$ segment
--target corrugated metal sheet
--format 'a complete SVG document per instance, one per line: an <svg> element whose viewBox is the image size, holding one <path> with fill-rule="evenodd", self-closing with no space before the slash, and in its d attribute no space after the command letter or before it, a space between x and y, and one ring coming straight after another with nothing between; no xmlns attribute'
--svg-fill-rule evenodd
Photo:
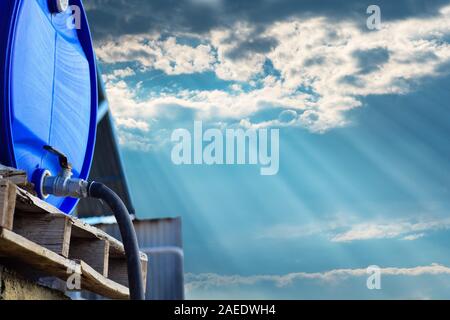
<svg viewBox="0 0 450 320"><path fill-rule="evenodd" d="M184 266L182 236L182 223L181 218L168 219L138 220L134 221L136 232L141 250L147 252L149 259L149 267L147 279L147 299L152 300L180 300L184 299ZM116 224L109 225L96 225L101 229L116 238L120 240L120 233Z"/></svg>

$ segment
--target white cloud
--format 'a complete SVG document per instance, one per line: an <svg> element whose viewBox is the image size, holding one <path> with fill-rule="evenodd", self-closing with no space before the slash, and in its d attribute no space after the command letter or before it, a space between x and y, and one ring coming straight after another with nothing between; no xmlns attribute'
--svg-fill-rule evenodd
<svg viewBox="0 0 450 320"><path fill-rule="evenodd" d="M222 275L211 273L195 274L189 273L185 275L186 286L186 290L190 291L201 288L219 287L232 286L253 285L265 282L273 283L275 286L282 287L289 285L296 281L303 280L316 280L326 282L332 282L341 281L351 277L368 277L367 268L360 268L358 269L336 269L324 272L316 272L312 273L304 272L290 273L283 275L253 275L249 276L233 275ZM410 268L406 268L388 267L380 269L382 276L401 276L416 277L426 275L450 275L450 268L441 264L433 263L431 265L425 266L418 266Z"/></svg>
<svg viewBox="0 0 450 320"><path fill-rule="evenodd" d="M417 234L413 234L403 237L402 240L404 240L411 241L416 240L425 236L425 233L419 233Z"/></svg>
<svg viewBox="0 0 450 320"><path fill-rule="evenodd" d="M298 226L294 225L277 225L270 228L259 233L258 238L277 239L294 239L303 237L318 236L324 236L332 242L345 243L356 241L379 239L397 239L413 241L421 238L432 232L450 229L450 218L412 218L409 220L382 218L373 221L361 222L353 217L345 219L330 219L325 222L308 224Z"/></svg>
<svg viewBox="0 0 450 320"><path fill-rule="evenodd" d="M280 70L286 88L293 90L304 87L309 88L319 98L310 112L315 115L314 119L302 119L305 125L315 131L321 131L345 124L343 112L361 106L360 96L379 94L400 94L407 93L414 82L425 76L437 76L439 67L450 60L450 44L442 41L443 35L450 35L450 16L446 13L438 17L426 20L411 19L385 24L382 30L375 32L362 31L348 23L329 23L324 17L303 21L279 22L268 29L266 34L278 38L280 45L267 55L276 69ZM379 65L367 58L362 67L355 52L369 56L373 50L383 50L388 58ZM374 63L371 70L364 70L370 63Z"/></svg>
<svg viewBox="0 0 450 320"><path fill-rule="evenodd" d="M130 132L124 131L119 130L118 140L119 138L119 144L128 148L131 150L146 152L150 151L153 145L150 139Z"/></svg>
<svg viewBox="0 0 450 320"><path fill-rule="evenodd" d="M108 74L104 74L103 77L104 82L114 81L119 80L124 78L133 76L136 74L134 70L129 67L124 68L126 69L117 69L113 71L114 72Z"/></svg>
<svg viewBox="0 0 450 320"><path fill-rule="evenodd" d="M232 59L229 55L244 42L255 37L256 27L247 24L239 23L231 28L214 30L204 37L201 44L182 44L174 37L163 39L157 35L128 35L116 40L102 43L97 49L98 57L105 63L136 62L145 70L151 69L162 70L168 75L199 73L212 70L218 78L232 81L231 89L221 90L180 90L169 93L153 92L144 100L140 95L138 89L129 87L127 83L119 79L127 74L122 72L113 73L107 84L107 89L112 108L118 118L149 122L167 111L166 106L174 105L194 111L199 119L215 121L231 121L253 127L276 126L302 126L314 132L321 132L348 124L346 112L362 105L362 97L371 95L408 93L424 77L435 77L450 70L441 70L444 65L450 62L450 45L447 40L450 35L450 7L446 7L437 16L425 19L412 18L385 23L380 31L362 30L350 22L330 22L324 17L276 22L266 28L258 37L276 39L276 43L265 53L257 52ZM258 111L272 108L280 108L297 112L292 121L284 122L276 118L253 123L251 119ZM270 61L281 76L263 75L265 61ZM382 231L378 228L370 230L373 234L395 232L388 230ZM371 56L378 51L382 53L382 59ZM243 84L249 84L251 89L241 90ZM343 239L350 235L341 235Z"/></svg>
<svg viewBox="0 0 450 320"><path fill-rule="evenodd" d="M116 121L117 126L120 127L127 129L135 129L143 132L147 132L151 129L148 123L143 121L136 120L129 118L117 118Z"/></svg>
<svg viewBox="0 0 450 320"><path fill-rule="evenodd" d="M413 223L411 222L402 222L402 221L387 223L369 223L359 224L351 227L350 230L335 235L331 240L334 242L349 242L358 240L381 239L385 239L403 237L404 240L415 240L424 236L424 232L427 231L427 232L446 229L450 229L450 219L444 219L440 220L433 220Z"/></svg>
<svg viewBox="0 0 450 320"><path fill-rule="evenodd" d="M270 87L268 86L261 89L256 89L249 92L241 92L231 93L219 90L204 91L200 90L183 90L173 94L161 94L153 95L144 100L140 100L138 91L130 87L123 80L115 83L107 83L106 88L111 105L117 116L122 117L136 117L147 120L160 114L160 112L164 112L163 106L170 105L177 105L197 111L202 119L210 119L217 118L224 119L229 118L238 120L249 116L262 109L277 106L282 106L288 109L294 110L298 108L298 99L307 99L306 94L299 94L295 96L284 96L282 92L283 90L279 83Z"/></svg>
<svg viewBox="0 0 450 320"><path fill-rule="evenodd" d="M109 63L128 62L137 61L145 69L152 69L161 70L170 75L187 74L212 70L215 59L210 45L201 44L194 47L192 46L177 43L177 40L173 37L162 40L158 37L147 35L126 35L118 39L100 44L96 49L97 55L103 62Z"/></svg>
<svg viewBox="0 0 450 320"><path fill-rule="evenodd" d="M216 75L220 78L225 80L229 80L247 82L253 77L262 72L264 63L266 59L265 55L260 53L253 53L249 56L241 57L237 59L231 59L228 55L234 50L238 48L239 44L251 38L254 31L252 27L247 24L239 23L232 28L213 30L210 34L210 41L212 46L217 49L218 62L215 66Z"/></svg>

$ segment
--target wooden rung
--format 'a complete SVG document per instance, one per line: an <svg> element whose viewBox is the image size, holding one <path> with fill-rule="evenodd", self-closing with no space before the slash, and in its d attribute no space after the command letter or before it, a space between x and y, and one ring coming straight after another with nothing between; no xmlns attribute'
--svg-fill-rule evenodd
<svg viewBox="0 0 450 320"><path fill-rule="evenodd" d="M14 212L16 204L16 195L17 189L14 184L7 180L0 180L0 226L9 230L12 230L13 226L14 216Z"/></svg>
<svg viewBox="0 0 450 320"><path fill-rule="evenodd" d="M22 236L64 257L69 257L69 251L72 225L69 217L66 216L50 214L46 215L40 214L26 215L18 213L15 218L15 222L13 231Z"/></svg>
<svg viewBox="0 0 450 320"><path fill-rule="evenodd" d="M105 277L108 277L109 249L109 242L104 240L98 239L94 240L90 239L85 239L72 237L71 242L69 254L69 258L76 260L81 260L88 264L95 270L101 274Z"/></svg>

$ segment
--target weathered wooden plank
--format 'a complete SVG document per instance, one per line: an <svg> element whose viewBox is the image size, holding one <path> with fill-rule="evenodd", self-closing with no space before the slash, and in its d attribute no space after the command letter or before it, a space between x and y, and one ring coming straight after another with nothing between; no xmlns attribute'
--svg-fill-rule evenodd
<svg viewBox="0 0 450 320"><path fill-rule="evenodd" d="M7 180L0 180L0 226L12 231L13 226L14 216L14 212L16 204L16 195L17 189L14 184Z"/></svg>
<svg viewBox="0 0 450 320"><path fill-rule="evenodd" d="M71 260L65 258L52 251L41 246L9 230L0 227L0 251L3 256L7 256L10 259L14 259L31 266L39 270L44 271L48 274L64 279L67 279L67 270L77 270L77 263Z"/></svg>
<svg viewBox="0 0 450 320"><path fill-rule="evenodd" d="M117 283L109 279L104 277L92 268L87 264L81 261L82 279L82 288L107 297L114 299L129 299L129 290L127 287Z"/></svg>
<svg viewBox="0 0 450 320"><path fill-rule="evenodd" d="M44 272L49 275L57 277L66 282L70 274L79 274L81 278L81 286L82 288L102 295L109 298L116 299L129 299L129 290L124 286L114 282L106 278L84 262L71 260L63 257L54 252L35 243L13 232L0 227L0 255L9 257L7 259L15 259L36 269Z"/></svg>
<svg viewBox="0 0 450 320"><path fill-rule="evenodd" d="M22 236L44 247L65 257L69 257L69 251L71 235L71 230L72 224L70 219L68 216L53 214L22 214L18 212L15 218L15 223L13 231Z"/></svg>
<svg viewBox="0 0 450 320"><path fill-rule="evenodd" d="M110 243L110 254L116 256L125 257L125 253L123 245L120 241L114 238L105 232L93 226L89 225L78 219L73 219L73 236L81 238L96 238L106 240Z"/></svg>
<svg viewBox="0 0 450 320"><path fill-rule="evenodd" d="M27 175L25 171L12 168L0 165L0 179L8 180L23 189L26 190L31 193L35 194L34 187L32 183L28 181L28 179Z"/></svg>
<svg viewBox="0 0 450 320"><path fill-rule="evenodd" d="M108 277L109 251L109 242L104 240L98 239L94 240L90 239L82 239L72 237L69 255L69 259L79 260L83 261L89 265L95 270L103 275L103 276Z"/></svg>
<svg viewBox="0 0 450 320"><path fill-rule="evenodd" d="M0 173L1 179L5 179L8 180L17 185L27 185L29 184L26 172L21 170L0 165Z"/></svg>
<svg viewBox="0 0 450 320"><path fill-rule="evenodd" d="M24 190L20 188L17 188L16 204L16 208L23 212L38 213L43 213L48 214L46 213L64 214L60 210L44 201Z"/></svg>

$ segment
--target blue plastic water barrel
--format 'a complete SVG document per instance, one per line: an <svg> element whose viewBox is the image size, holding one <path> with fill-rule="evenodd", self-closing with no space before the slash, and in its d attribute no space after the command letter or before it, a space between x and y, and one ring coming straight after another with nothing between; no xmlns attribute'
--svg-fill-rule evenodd
<svg viewBox="0 0 450 320"><path fill-rule="evenodd" d="M44 150L43 145L50 145L66 154L73 167L74 177L87 179L91 165L95 141L97 106L97 88L95 59L90 32L81 0L71 0L69 5L80 8L80 28L73 28L74 15L73 7L62 13L51 13L48 0L0 0L0 162L5 165L25 170L30 178L38 169L46 169L56 176L59 171L58 159ZM71 213L77 203L77 199L50 196L45 200L66 213Z"/></svg>

